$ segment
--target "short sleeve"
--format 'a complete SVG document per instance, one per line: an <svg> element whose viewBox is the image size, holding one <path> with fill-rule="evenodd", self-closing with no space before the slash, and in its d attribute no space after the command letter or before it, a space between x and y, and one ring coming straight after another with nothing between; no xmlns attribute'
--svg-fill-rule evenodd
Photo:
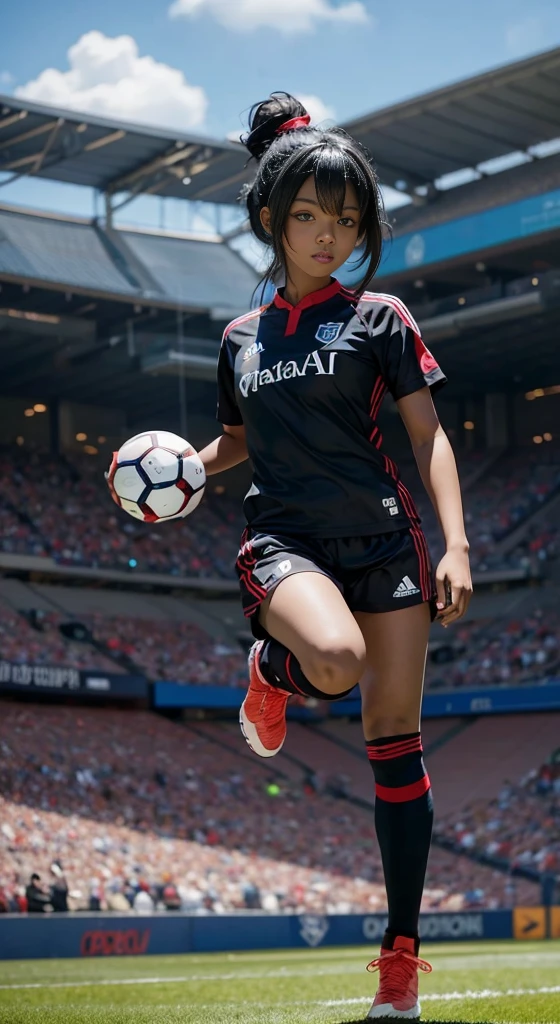
<svg viewBox="0 0 560 1024"><path fill-rule="evenodd" d="M217 374L217 410L216 417L218 421L227 426L243 426L243 420L236 399L234 381L234 354L231 347L228 343L227 335L223 336L219 354Z"/></svg>
<svg viewBox="0 0 560 1024"><path fill-rule="evenodd" d="M388 304L370 319L370 328L372 337L377 343L375 347L381 366L381 372L394 399L398 400L427 386L434 393L446 383L446 377L432 354L423 342L419 329L412 316L403 304L397 299L394 303Z"/></svg>

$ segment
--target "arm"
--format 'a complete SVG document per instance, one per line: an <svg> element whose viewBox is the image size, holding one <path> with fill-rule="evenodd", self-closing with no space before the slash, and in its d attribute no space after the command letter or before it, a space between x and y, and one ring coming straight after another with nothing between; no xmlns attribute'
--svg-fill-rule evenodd
<svg viewBox="0 0 560 1024"><path fill-rule="evenodd" d="M438 566L436 573L439 619L445 627L466 613L472 592L472 586L468 556L469 546L465 532L459 481L455 459L449 441L439 422L428 387L401 398L397 403L398 409L408 433L421 477L439 520L446 543L446 554ZM446 606L445 585L446 580L451 589L451 603Z"/></svg>
<svg viewBox="0 0 560 1024"><path fill-rule="evenodd" d="M231 468L248 459L248 455L245 438L245 426L223 426L224 433L214 440L198 453L205 467L206 475L212 475Z"/></svg>

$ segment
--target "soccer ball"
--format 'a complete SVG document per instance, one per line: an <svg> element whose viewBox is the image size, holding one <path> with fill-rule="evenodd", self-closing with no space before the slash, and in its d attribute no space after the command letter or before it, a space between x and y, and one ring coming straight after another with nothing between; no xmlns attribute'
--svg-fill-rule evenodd
<svg viewBox="0 0 560 1024"><path fill-rule="evenodd" d="M203 496L206 480L205 467L194 449L185 439L166 431L146 431L136 435L126 442L114 453L111 465L106 477L113 500L124 510L136 519L151 523L186 517L197 507Z"/></svg>

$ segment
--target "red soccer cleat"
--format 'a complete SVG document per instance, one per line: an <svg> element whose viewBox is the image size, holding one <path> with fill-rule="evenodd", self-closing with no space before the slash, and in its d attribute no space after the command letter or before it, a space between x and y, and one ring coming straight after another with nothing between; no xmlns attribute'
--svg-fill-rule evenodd
<svg viewBox="0 0 560 1024"><path fill-rule="evenodd" d="M248 658L249 676L249 690L240 710L239 720L242 732L250 748L261 757L272 757L280 751L286 736L286 707L290 693L272 686L263 677L259 668L259 655L264 641L257 641L252 647Z"/></svg>
<svg viewBox="0 0 560 1024"><path fill-rule="evenodd" d="M418 970L429 974L432 970L431 964L416 955L415 943L413 939L399 936L395 938L392 950L382 948L380 956L368 965L367 970L371 972L379 970L380 974L379 988L367 1019L375 1018L416 1020L420 1018L421 1010L418 994Z"/></svg>

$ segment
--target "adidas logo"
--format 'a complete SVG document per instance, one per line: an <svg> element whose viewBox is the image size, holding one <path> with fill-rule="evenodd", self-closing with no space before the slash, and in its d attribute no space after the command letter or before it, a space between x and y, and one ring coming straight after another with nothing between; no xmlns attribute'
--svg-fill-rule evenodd
<svg viewBox="0 0 560 1024"><path fill-rule="evenodd" d="M405 576L399 584L393 595L394 598L401 598L420 593L420 589L416 587L408 576Z"/></svg>

